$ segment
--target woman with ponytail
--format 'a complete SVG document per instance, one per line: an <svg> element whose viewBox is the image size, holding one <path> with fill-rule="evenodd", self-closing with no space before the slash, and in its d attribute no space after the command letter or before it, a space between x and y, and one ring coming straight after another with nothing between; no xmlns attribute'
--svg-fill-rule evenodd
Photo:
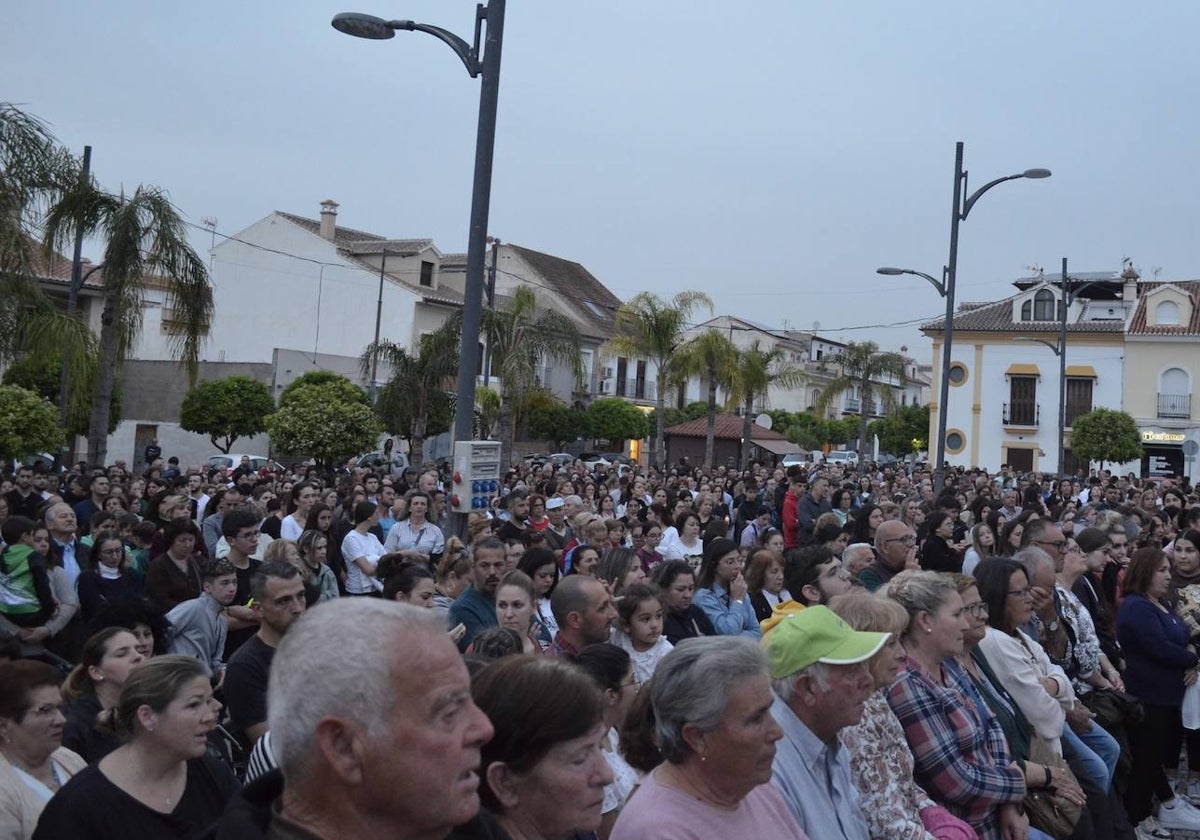
<svg viewBox="0 0 1200 840"><path fill-rule="evenodd" d="M92 635L84 645L80 661L63 684L63 698L68 703L62 744L80 755L89 764L93 764L119 746L119 741L111 730L98 725L98 715L116 706L122 688L131 670L145 659L138 650L139 644L133 633L121 627L108 627Z"/></svg>

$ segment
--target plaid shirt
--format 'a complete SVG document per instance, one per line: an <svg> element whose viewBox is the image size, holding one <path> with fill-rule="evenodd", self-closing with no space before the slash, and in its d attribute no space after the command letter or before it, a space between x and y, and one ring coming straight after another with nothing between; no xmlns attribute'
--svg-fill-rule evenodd
<svg viewBox="0 0 1200 840"><path fill-rule="evenodd" d="M941 663L947 685L942 685L923 670L915 660L908 658L904 669L888 691L888 702L901 724L915 760L914 778L934 799L974 827L982 840L999 840L998 806L1007 803L1019 803L1026 793L1023 772L1013 766L1001 725L977 695L960 665L950 659Z"/></svg>

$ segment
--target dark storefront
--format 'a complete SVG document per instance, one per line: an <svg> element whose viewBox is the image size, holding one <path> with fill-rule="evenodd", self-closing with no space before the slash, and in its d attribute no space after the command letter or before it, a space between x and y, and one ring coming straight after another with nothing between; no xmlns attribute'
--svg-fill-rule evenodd
<svg viewBox="0 0 1200 840"><path fill-rule="evenodd" d="M1142 430L1141 434L1143 453L1141 461L1141 477L1156 479L1167 478L1180 479L1185 475L1184 453L1182 446L1187 437L1183 432L1148 430Z"/></svg>

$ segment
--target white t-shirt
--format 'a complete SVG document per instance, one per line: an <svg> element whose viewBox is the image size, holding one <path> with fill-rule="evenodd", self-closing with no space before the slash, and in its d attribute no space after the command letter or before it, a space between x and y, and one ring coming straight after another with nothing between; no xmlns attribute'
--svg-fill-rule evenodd
<svg viewBox="0 0 1200 840"><path fill-rule="evenodd" d="M382 590L382 583L372 575L368 577L354 560L360 557L365 557L369 566L374 569L385 550L375 535L370 532L363 534L356 530L351 530L344 539L342 545L342 555L347 567L346 589L348 593L361 594Z"/></svg>
<svg viewBox="0 0 1200 840"><path fill-rule="evenodd" d="M283 539L298 541L304 530L303 523L298 523L293 515L288 515L281 520L280 537Z"/></svg>

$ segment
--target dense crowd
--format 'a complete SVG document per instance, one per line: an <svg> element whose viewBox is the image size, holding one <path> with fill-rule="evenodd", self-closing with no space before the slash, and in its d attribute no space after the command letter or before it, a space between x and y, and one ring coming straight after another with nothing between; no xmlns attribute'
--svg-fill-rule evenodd
<svg viewBox="0 0 1200 840"><path fill-rule="evenodd" d="M376 837L645 840L730 837L884 840L1167 837L1200 827L1200 730L1184 729L1182 710L1197 677L1200 630L1200 501L1186 483L1101 473L1071 480L974 469L949 470L943 493L923 469L827 464L750 470L523 464L510 470L490 511L470 515L460 536L452 531L444 474L349 467L333 472L195 468L155 459L137 475L122 465L63 473L20 466L0 489L0 840L137 837L299 840Z"/></svg>

